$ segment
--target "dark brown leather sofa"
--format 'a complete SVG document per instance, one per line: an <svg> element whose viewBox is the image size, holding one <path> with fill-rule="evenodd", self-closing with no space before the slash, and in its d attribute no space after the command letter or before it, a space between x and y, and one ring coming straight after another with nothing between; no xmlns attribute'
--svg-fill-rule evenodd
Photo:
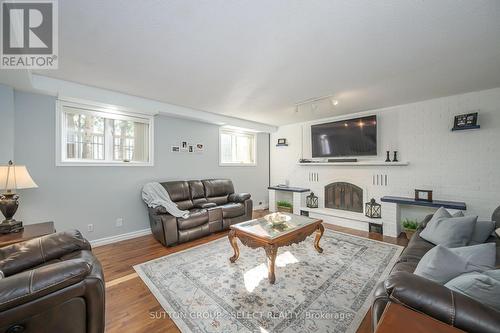
<svg viewBox="0 0 500 333"><path fill-rule="evenodd" d="M83 333L103 333L105 325L105 287L101 265L97 259L92 253L90 245L76 229L75 231L61 232L0 248L0 270L4 276L0 279L0 333L49 333L60 332Z"/></svg>
<svg viewBox="0 0 500 333"><path fill-rule="evenodd" d="M179 209L190 211L190 216L186 218L177 218L167 213L164 207L148 208L151 228L154 237L165 246L170 246L202 237L219 231L228 229L230 225L252 219L253 204L249 193L234 193L233 181L226 179L209 179L205 180L175 181L161 183L167 191L172 201L176 203Z"/></svg>
<svg viewBox="0 0 500 333"><path fill-rule="evenodd" d="M432 217L430 214L422 222L398 260L387 279L376 287L372 309L372 328L375 328L389 302L397 303L470 333L500 333L500 312L457 292L451 290L435 282L413 274L421 258L435 245L421 238L420 234ZM497 248L497 268L500 263L500 239L492 235L487 241L496 242ZM495 221L500 228L500 218Z"/></svg>

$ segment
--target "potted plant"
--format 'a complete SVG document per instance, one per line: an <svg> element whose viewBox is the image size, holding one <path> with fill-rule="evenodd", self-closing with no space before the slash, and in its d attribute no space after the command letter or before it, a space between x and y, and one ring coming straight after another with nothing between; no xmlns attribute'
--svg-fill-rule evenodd
<svg viewBox="0 0 500 333"><path fill-rule="evenodd" d="M280 212L292 213L293 211L293 206L290 202L282 200L281 201L277 201L277 210Z"/></svg>
<svg viewBox="0 0 500 333"><path fill-rule="evenodd" d="M406 235L407 239L410 239L418 227L419 224L417 220L405 218L402 222L401 224L403 228Z"/></svg>

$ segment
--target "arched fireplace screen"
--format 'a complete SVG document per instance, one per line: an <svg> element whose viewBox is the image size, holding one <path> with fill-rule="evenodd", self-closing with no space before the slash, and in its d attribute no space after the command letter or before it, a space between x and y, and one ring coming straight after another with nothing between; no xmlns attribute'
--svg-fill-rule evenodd
<svg viewBox="0 0 500 333"><path fill-rule="evenodd" d="M325 186L325 208L330 208L343 210L361 213L363 213L363 190L359 187L353 184L345 182L335 182Z"/></svg>

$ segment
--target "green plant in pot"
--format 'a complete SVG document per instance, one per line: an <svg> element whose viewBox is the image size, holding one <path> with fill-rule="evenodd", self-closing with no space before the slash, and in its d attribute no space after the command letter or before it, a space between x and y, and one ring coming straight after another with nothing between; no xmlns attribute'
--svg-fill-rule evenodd
<svg viewBox="0 0 500 333"><path fill-rule="evenodd" d="M292 213L293 211L293 206L290 202L283 200L279 200L281 201L277 201L277 210L280 212Z"/></svg>
<svg viewBox="0 0 500 333"><path fill-rule="evenodd" d="M418 221L415 219L411 219L405 218L401 223L407 238L409 239L412 237L419 225Z"/></svg>

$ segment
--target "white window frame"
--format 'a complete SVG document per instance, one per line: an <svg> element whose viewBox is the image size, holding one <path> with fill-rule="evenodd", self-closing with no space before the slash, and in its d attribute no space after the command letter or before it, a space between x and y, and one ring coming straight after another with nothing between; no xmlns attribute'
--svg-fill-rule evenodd
<svg viewBox="0 0 500 333"><path fill-rule="evenodd" d="M257 133L249 131L241 130L230 128L220 127L219 130L219 166L228 167L253 167L257 166ZM253 153L254 159L253 163L226 162L222 162L222 144L221 135L222 133L235 134L242 134L253 137Z"/></svg>
<svg viewBox="0 0 500 333"><path fill-rule="evenodd" d="M56 150L56 166L154 166L154 116L146 114L137 113L126 109L108 105L83 101L58 99L56 102ZM106 144L106 139L104 148L105 152L105 160L100 161L96 160L78 160L66 158L66 142L67 138L64 118L65 116L64 111L65 107L75 108L81 110L81 113L119 120L127 120L149 124L149 161L145 162L129 161L131 162L119 161L113 160L113 152L110 146ZM105 130L105 138L109 138L113 141L113 136L109 129Z"/></svg>

